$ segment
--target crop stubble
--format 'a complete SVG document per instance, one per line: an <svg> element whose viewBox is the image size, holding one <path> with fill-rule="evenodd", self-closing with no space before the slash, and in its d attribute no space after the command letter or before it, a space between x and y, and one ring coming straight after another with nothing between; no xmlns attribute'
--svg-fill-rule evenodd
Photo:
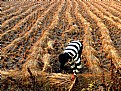
<svg viewBox="0 0 121 91"><path fill-rule="evenodd" d="M82 62L86 69L83 69L83 73L89 73L100 74L103 72L110 72L111 60L117 69L121 67L121 12L120 8L121 4L116 1L109 2L107 1L89 1L73 0L75 1L67 0L52 0L48 3L47 1L43 2L44 1L38 2L30 2L26 1L26 3L15 1L15 3L11 2L2 2L2 15L1 19L2 23L0 32L0 36L2 49L0 63L0 68L2 71L13 70L19 70L26 71L28 67L32 70L37 70L42 71L48 73L55 73L59 67L58 56L63 50L67 45L70 40L78 39L83 42L84 47L82 55ZM53 49L48 48L47 42L54 41Z"/></svg>

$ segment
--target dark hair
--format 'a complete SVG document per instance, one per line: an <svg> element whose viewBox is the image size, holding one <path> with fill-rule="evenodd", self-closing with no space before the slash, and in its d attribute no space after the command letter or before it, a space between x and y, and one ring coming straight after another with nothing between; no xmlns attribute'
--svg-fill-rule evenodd
<svg viewBox="0 0 121 91"><path fill-rule="evenodd" d="M59 56L60 68L63 69L66 62L68 61L69 57L67 53L63 53L65 54L60 54Z"/></svg>

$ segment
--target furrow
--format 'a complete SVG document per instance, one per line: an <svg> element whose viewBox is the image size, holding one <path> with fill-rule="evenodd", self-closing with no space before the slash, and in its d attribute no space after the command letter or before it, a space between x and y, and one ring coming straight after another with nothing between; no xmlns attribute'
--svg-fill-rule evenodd
<svg viewBox="0 0 121 91"><path fill-rule="evenodd" d="M94 7L90 7L91 11L95 13L98 17L102 19L102 21L106 26L110 33L110 36L112 41L114 45L113 45L116 49L118 52L119 56L121 56L121 50L120 52L121 46L120 48L121 42L120 43L121 37L121 24L114 21L109 17L105 15L101 12L99 12L101 11L95 8L97 7L92 6ZM99 8L99 7L98 6L98 8ZM101 7L100 8L101 10Z"/></svg>
<svg viewBox="0 0 121 91"><path fill-rule="evenodd" d="M65 4L64 5L65 1L64 0L59 2L62 2L60 3L59 4L57 9L56 7L52 9L56 9L56 12L52 11L54 12L53 19L52 18L51 23L48 27L47 25L47 28L44 28L41 36L38 40L39 41L35 42L30 51L32 52L28 55L27 60L27 61L23 66L23 70L26 70L27 67L29 67L33 69L36 69L39 62L40 66L41 65L39 69L41 69L43 71L48 71L46 72L50 71L48 72L52 71L52 69L50 70L50 65L51 67L54 60L50 59L52 60L47 59L49 57L47 56L46 57L46 59L44 58L45 56L46 55L50 55L52 52L52 50L49 54L46 50L48 41L53 40L53 41L57 39L58 39L57 32L60 36L60 31L56 29L59 21L59 16L61 15L59 15L62 10L62 9ZM36 65L33 65L34 63ZM31 64L32 62L33 64ZM48 62L48 66L47 64ZM54 36L51 36L52 35ZM51 57L52 59L52 56Z"/></svg>
<svg viewBox="0 0 121 91"><path fill-rule="evenodd" d="M41 29L42 25L39 23L41 22L45 19L44 18L48 12L49 13L51 11L55 12L55 10L53 10L57 5L58 7L59 1L53 5L45 12L44 13L36 22L33 26L30 31L29 31L22 37L20 37L16 39L12 42L8 46L4 48L3 53L4 59L2 60L7 60L8 62L6 65L8 66L5 68L10 69L19 67L17 68L21 69L23 63L24 64L26 62L26 58L29 53L29 51L31 47L33 44L34 43L38 40L40 36L42 31ZM9 68L8 65L11 64L11 65ZM12 63L12 62L14 62L13 66ZM16 66L18 67L13 67Z"/></svg>
<svg viewBox="0 0 121 91"><path fill-rule="evenodd" d="M5 2L0 5L3 7L3 11L6 12L8 12L12 6L13 7L14 7L18 5L21 6L22 5L26 5L30 3L34 3L32 2L27 1L25 2L17 1L11 2L13 1L9 2Z"/></svg>
<svg viewBox="0 0 121 91"><path fill-rule="evenodd" d="M31 2L29 5L29 3L26 5L20 5L18 10L17 11L17 12L10 13L10 14L5 16L3 13L2 21L6 22L5 21L20 14L27 11L29 8L30 7L34 6L35 5L46 5L45 1L44 3ZM26 2L25 1L25 3L26 3ZM18 7L18 6L17 5L17 7Z"/></svg>
<svg viewBox="0 0 121 91"><path fill-rule="evenodd" d="M117 17L121 18L121 12L120 12L115 9L111 7L109 7L104 4L100 2L97 2L97 4L102 6L103 7L108 11L111 13L113 13L111 14Z"/></svg>
<svg viewBox="0 0 121 91"><path fill-rule="evenodd" d="M10 9L10 7L14 6L18 4L18 2L13 2L15 3L11 2L3 2L2 1L1 6L3 9L3 11L6 11Z"/></svg>
<svg viewBox="0 0 121 91"><path fill-rule="evenodd" d="M116 3L115 4L119 5L120 7L121 5L121 1L112 1Z"/></svg>
<svg viewBox="0 0 121 91"><path fill-rule="evenodd" d="M111 7L112 7L118 11L121 12L121 6L117 5L113 2L104 2L105 4Z"/></svg>
<svg viewBox="0 0 121 91"><path fill-rule="evenodd" d="M88 19L92 20L91 19L91 15L89 18L88 12L85 11L87 11L89 11L85 8L88 6L84 5L84 3L82 1L78 0L77 1L76 3L77 9L75 9L79 11L76 11L77 18L80 19L81 22L84 27L84 36L83 43L84 49L83 54L86 58L88 67L91 71L92 73L97 74L101 74L102 72L102 70L100 66L100 60L97 56L97 54L99 55L100 53L96 50L100 50L100 46L99 49L95 49L94 45L96 45L97 48L98 44L97 44L100 39L96 37L100 37L95 34L97 36L94 36L94 34L97 29L94 28L95 25L94 24L93 26L94 22L90 22ZM85 13L84 15L84 11ZM96 40L97 38L97 42Z"/></svg>
<svg viewBox="0 0 121 91"><path fill-rule="evenodd" d="M22 36L28 31L29 31L37 19L43 12L45 10L46 12L47 7L46 9L41 8L37 9L37 10L33 12L21 21L17 24L10 30L9 30L1 35L0 39L1 39L3 43L2 44L2 48L6 47L8 44L9 44L15 39ZM34 15L37 13L39 12L39 15L37 16ZM53 2L48 5L45 6L49 6L53 4Z"/></svg>
<svg viewBox="0 0 121 91"><path fill-rule="evenodd" d="M8 15L6 15L2 13L3 14L2 21L4 22L9 19L18 15L28 10L29 8L30 7L34 5L34 3L30 3L32 4L29 4L25 6L19 6L19 10L18 8L17 11L12 13L12 12ZM14 6L14 8L15 8L15 7Z"/></svg>
<svg viewBox="0 0 121 91"><path fill-rule="evenodd" d="M12 18L8 20L1 24L3 25L1 27L3 32L10 30L12 28L18 23L22 20L27 16L31 14L32 12L36 12L38 10L36 9L42 6L40 5L37 5L33 6L30 8L25 12L24 12L19 15Z"/></svg>
<svg viewBox="0 0 121 91"><path fill-rule="evenodd" d="M32 3L31 2L27 2L26 4L26 2L24 3L22 2L21 1L19 5L17 1L17 4L13 6L9 6L10 8L6 10L5 11L4 8L2 13L5 15L8 15L12 13L17 11L21 5L22 6L27 5L27 4L28 3L28 5ZM16 2L15 1L15 3L16 3ZM13 3L12 2L12 4L13 4ZM7 5L8 5L8 4L7 3Z"/></svg>
<svg viewBox="0 0 121 91"><path fill-rule="evenodd" d="M120 59L121 59L116 50L115 47L112 46L112 41L110 37L109 31L106 27L105 25L100 18L98 18L95 14L90 11L88 11L88 12L93 20L94 20L99 28L99 32L101 32L101 37L102 41L103 49L104 52L108 53L108 55L112 60L116 68L117 68L121 67L121 63ZM90 10L90 8L86 8L89 10ZM85 5L86 7L86 4Z"/></svg>
<svg viewBox="0 0 121 91"><path fill-rule="evenodd" d="M63 47L66 47L70 41L77 37L78 33L77 35L77 31L74 31L75 26L74 28L74 26L76 23L75 19L72 17L71 12L72 6L72 2L69 0L67 0L67 8L65 12L65 18L67 22L67 27L66 25L65 30L62 34L62 42L61 42L63 45Z"/></svg>
<svg viewBox="0 0 121 91"><path fill-rule="evenodd" d="M121 23L121 19L113 15L109 12L107 12L105 8L102 7L96 3L92 3L94 2L90 3L93 5L101 12L106 16L112 19L109 20L114 21L118 24L117 25L121 26L120 25ZM98 16L100 16L99 14Z"/></svg>

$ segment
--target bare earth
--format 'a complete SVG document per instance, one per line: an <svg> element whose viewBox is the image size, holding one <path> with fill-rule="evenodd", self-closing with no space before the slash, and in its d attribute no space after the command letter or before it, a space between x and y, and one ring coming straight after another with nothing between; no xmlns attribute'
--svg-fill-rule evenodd
<svg viewBox="0 0 121 91"><path fill-rule="evenodd" d="M12 1L6 2L0 1L0 47L1 50L0 55L0 89L3 91L14 91L12 90L19 91L120 91L121 87L121 1L115 0L116 1L110 0L111 1L106 0L102 1L94 0L89 1L81 0L52 0L48 1L47 0L43 1ZM80 74L78 74L76 79L73 82L71 79L70 69L62 73L56 73L59 68L58 55L64 51L62 50L66 47L70 40L77 40L77 39L83 42L84 47L83 52L81 57L82 59L83 68Z"/></svg>

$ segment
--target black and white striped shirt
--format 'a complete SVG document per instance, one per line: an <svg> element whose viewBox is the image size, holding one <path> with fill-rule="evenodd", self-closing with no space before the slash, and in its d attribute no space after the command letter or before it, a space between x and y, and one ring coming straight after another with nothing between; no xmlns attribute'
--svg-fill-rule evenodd
<svg viewBox="0 0 121 91"><path fill-rule="evenodd" d="M78 52L82 51L82 43L78 40L76 41L71 41L66 48L65 47L64 53L68 53L68 55L72 57L72 59L70 63L71 67L72 68L74 73L79 73L81 68L82 68L80 56L81 56L81 53Z"/></svg>

